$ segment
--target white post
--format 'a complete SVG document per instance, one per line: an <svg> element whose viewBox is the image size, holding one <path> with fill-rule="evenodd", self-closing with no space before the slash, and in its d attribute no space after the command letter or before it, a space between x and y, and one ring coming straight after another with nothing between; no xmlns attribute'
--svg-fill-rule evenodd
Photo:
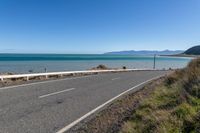
<svg viewBox="0 0 200 133"><path fill-rule="evenodd" d="M26 80L29 81L29 76L27 76Z"/></svg>

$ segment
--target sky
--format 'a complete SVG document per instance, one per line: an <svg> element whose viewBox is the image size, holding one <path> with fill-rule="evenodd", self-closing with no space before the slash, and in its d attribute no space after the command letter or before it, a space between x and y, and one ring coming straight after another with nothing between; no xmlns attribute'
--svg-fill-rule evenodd
<svg viewBox="0 0 200 133"><path fill-rule="evenodd" d="M200 45L200 0L0 0L0 53L66 53L75 54L79 53L84 54L98 54L111 51L134 50L163 50L167 49L172 50L184 50L194 45Z"/></svg>

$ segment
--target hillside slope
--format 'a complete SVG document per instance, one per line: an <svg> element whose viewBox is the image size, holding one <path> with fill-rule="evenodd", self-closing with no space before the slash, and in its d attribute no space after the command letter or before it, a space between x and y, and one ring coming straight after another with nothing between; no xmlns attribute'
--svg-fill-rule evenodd
<svg viewBox="0 0 200 133"><path fill-rule="evenodd" d="M184 54L189 55L200 55L200 44L199 46L195 46L185 51Z"/></svg>

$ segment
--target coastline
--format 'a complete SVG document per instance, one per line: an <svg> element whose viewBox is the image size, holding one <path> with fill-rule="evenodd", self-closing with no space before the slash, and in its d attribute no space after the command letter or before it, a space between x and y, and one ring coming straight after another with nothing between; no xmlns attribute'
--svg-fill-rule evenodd
<svg viewBox="0 0 200 133"><path fill-rule="evenodd" d="M46 71L51 72L68 71L87 70L91 68L100 64L103 64L111 68L122 68L124 65L128 68L153 68L153 64L154 60L153 56L145 56L123 55L66 55L44 55L28 54L18 55L6 55L2 56L0 53L0 69L1 67L0 73L3 73L10 72L18 74L29 73L29 72L34 73L41 73ZM156 59L156 68L161 69L166 69L173 68L173 69L186 67L187 63L192 59L188 58L170 57L164 57L158 56Z"/></svg>
<svg viewBox="0 0 200 133"><path fill-rule="evenodd" d="M166 56L173 57L185 57L198 58L200 57L200 55L192 55L182 54L179 54L175 55L160 55L158 56L168 57Z"/></svg>

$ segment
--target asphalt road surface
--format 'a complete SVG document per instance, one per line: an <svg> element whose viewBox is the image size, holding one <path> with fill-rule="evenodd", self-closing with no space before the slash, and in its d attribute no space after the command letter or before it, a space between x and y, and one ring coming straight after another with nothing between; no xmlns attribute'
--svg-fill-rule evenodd
<svg viewBox="0 0 200 133"><path fill-rule="evenodd" d="M76 120L82 117L89 112L116 96L133 87L145 82L150 79L163 75L167 73L167 71L134 71L136 72L131 72L111 73L94 75L76 78L71 78L44 82L32 84L21 86L10 87L4 88L0 88L0 133L54 133L59 131L62 132L61 129L66 128Z"/></svg>

